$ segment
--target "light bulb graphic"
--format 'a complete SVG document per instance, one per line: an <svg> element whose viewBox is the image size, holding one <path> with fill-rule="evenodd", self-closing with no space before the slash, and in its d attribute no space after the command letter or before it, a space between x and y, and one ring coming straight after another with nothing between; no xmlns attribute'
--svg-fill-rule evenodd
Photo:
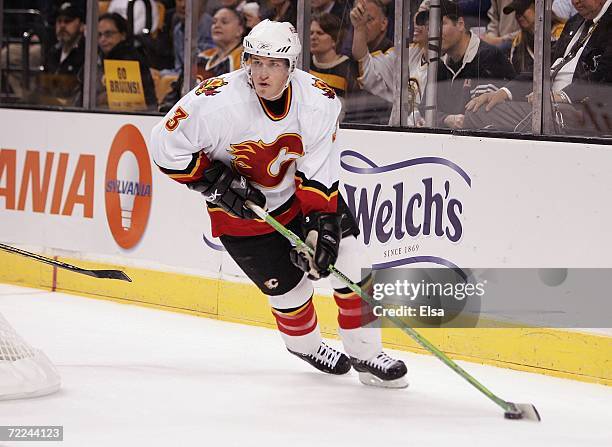
<svg viewBox="0 0 612 447"><path fill-rule="evenodd" d="M129 231L132 225L132 214L134 206L134 201L137 194L137 185L139 178L139 173L138 162L135 155L132 151L127 151L122 154L118 164L117 173L117 183L121 212L121 219L123 230Z"/></svg>

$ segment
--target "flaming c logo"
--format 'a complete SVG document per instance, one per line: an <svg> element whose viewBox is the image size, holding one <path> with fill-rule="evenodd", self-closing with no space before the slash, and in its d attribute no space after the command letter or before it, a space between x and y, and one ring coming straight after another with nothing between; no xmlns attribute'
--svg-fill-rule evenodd
<svg viewBox="0 0 612 447"><path fill-rule="evenodd" d="M202 94L206 96L213 96L220 92L217 90L227 84L227 82L221 78L215 77L217 78L210 78L203 81L199 86L195 93L198 96Z"/></svg>
<svg viewBox="0 0 612 447"><path fill-rule="evenodd" d="M145 140L140 132L135 126L129 124L123 126L117 133L113 141L108 155L105 178L105 209L110 230L115 240L120 247L127 249L133 248L141 239L146 228L150 211L152 196L152 178L151 165Z"/></svg>
<svg viewBox="0 0 612 447"><path fill-rule="evenodd" d="M334 90L327 84L321 80L319 79L313 78L314 80L313 86L323 91L323 95L329 98L330 99L334 99L336 95Z"/></svg>
<svg viewBox="0 0 612 447"><path fill-rule="evenodd" d="M251 140L236 144L232 144L230 150L233 165L236 170L253 182L265 187L275 187L281 182L289 167L294 160L304 155L304 151L301 138L299 134L290 133L279 136L274 142L267 144L260 140L256 142Z"/></svg>

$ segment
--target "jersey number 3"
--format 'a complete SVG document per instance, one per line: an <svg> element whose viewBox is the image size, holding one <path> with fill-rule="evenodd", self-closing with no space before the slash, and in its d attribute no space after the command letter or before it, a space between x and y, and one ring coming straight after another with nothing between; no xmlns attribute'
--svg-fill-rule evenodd
<svg viewBox="0 0 612 447"><path fill-rule="evenodd" d="M168 119L165 124L165 128L169 131L173 131L177 129L180 123L180 121L185 119L189 116L188 113L183 110L182 107L178 107L174 113L173 117Z"/></svg>

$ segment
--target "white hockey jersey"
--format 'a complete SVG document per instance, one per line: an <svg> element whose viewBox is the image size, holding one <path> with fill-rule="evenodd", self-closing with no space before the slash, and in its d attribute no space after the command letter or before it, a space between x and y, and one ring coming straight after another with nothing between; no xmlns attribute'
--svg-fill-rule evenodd
<svg viewBox="0 0 612 447"><path fill-rule="evenodd" d="M162 171L178 182L187 183L200 180L212 160L220 160L243 175L265 195L267 208L281 223L286 224L300 212L305 215L313 211L336 211L339 170L339 152L335 141L341 105L333 90L318 78L297 69L287 91L285 106L281 115L275 115L248 84L246 72L242 69L231 73L206 80L182 98L153 130L151 137L151 151L153 159ZM213 235L245 236L269 233L273 230L262 221L238 219L220 208L209 204Z"/></svg>

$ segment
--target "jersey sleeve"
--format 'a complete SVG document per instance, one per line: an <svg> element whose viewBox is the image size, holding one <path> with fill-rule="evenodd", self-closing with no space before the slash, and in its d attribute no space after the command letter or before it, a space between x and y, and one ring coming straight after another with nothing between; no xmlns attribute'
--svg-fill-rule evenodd
<svg viewBox="0 0 612 447"><path fill-rule="evenodd" d="M305 155L296 161L296 171L295 175L296 189L296 195L300 203L302 213L305 216L313 212L336 212L340 163L339 150L336 140L341 106L339 99L335 97L323 113L319 110L308 113L308 117L305 121L305 126L307 138L305 150Z"/></svg>
<svg viewBox="0 0 612 447"><path fill-rule="evenodd" d="M161 171L173 179L181 183L188 183L197 181L201 179L206 168L210 165L209 150L213 146L215 137L209 130L209 125L206 120L201 117L201 105L197 103L199 98L190 98L192 91L178 102L158 124L153 128L151 136L151 154L154 161Z"/></svg>
<svg viewBox="0 0 612 447"><path fill-rule="evenodd" d="M390 103L393 102L395 88L393 84L395 77L396 54L394 48L390 48L387 52L377 52L374 54L367 53L365 57L358 62L359 68L359 76L357 80L361 88L381 98Z"/></svg>

